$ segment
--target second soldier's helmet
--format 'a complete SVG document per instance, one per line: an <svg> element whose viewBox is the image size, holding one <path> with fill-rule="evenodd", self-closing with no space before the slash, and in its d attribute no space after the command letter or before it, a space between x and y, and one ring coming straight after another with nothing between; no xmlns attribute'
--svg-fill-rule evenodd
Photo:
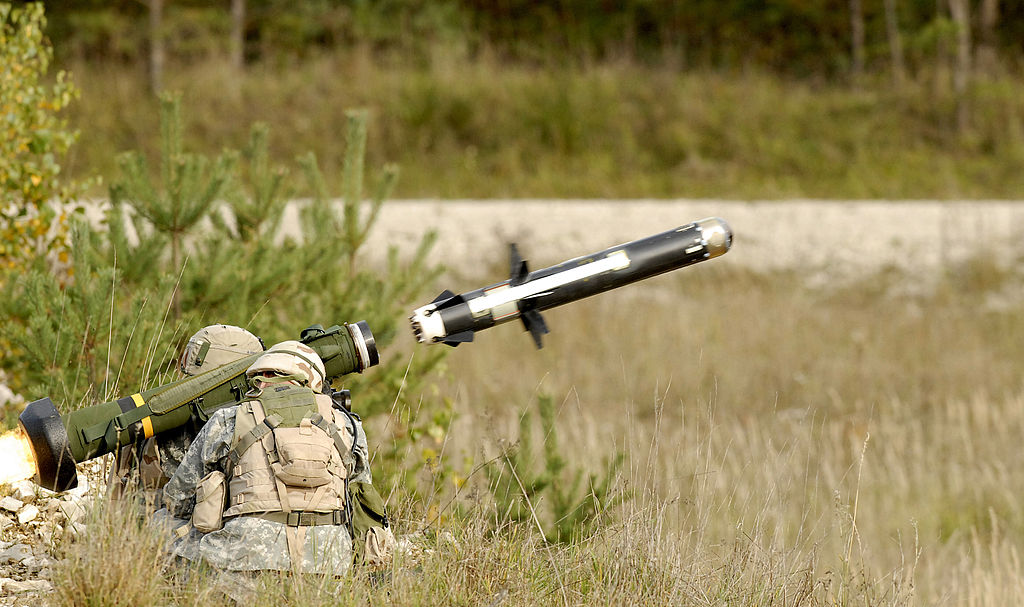
<svg viewBox="0 0 1024 607"><path fill-rule="evenodd" d="M252 378L258 376L273 376L290 379L297 379L300 383L309 387L315 392L323 393L326 374L324 364L314 349L298 341L288 340L274 345L256 360L246 371L247 377Z"/></svg>
<svg viewBox="0 0 1024 607"><path fill-rule="evenodd" d="M183 352L179 363L180 369L184 374L193 376L264 350L263 342L257 336L242 328L230 325L217 324L202 328L189 339Z"/></svg>

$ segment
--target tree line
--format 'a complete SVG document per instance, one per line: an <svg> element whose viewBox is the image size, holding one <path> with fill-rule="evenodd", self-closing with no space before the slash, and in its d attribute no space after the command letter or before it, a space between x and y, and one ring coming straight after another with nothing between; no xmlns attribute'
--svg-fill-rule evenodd
<svg viewBox="0 0 1024 607"><path fill-rule="evenodd" d="M504 61L567 65L622 60L690 69L733 70L760 69L795 77L856 78L872 73L890 72L897 81L939 64L965 71L1008 69L1020 62L1024 33L1024 0L375 0L141 0L57 0L46 2L50 35L59 57L146 62L157 81L164 61L200 59L218 53L240 68L257 61L294 57L323 50L360 47L382 58L427 62L440 50L472 58L486 53Z"/></svg>

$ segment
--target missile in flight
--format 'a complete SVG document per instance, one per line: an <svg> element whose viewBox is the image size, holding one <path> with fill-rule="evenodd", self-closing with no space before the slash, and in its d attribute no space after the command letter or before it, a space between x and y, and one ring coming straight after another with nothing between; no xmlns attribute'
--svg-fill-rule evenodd
<svg viewBox="0 0 1024 607"><path fill-rule="evenodd" d="M514 244L510 245L510 279L458 295L446 290L430 303L416 309L410 317L414 335L421 344L443 343L452 346L472 341L476 332L519 318L538 348L542 347L542 336L550 331L539 312L719 256L730 250L733 237L731 229L721 218L710 217L671 230L608 248L602 251L568 260L554 266L531 272Z"/></svg>

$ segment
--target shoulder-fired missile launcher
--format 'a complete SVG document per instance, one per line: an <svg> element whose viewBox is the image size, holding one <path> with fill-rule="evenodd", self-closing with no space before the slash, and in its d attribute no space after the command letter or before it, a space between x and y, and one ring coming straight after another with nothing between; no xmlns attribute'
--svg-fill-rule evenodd
<svg viewBox="0 0 1024 607"><path fill-rule="evenodd" d="M50 490L63 491L77 486L76 464L114 451L143 437L149 437L190 424L200 427L214 411L240 401L249 388L244 372L262 353L256 353L212 370L122 398L73 411L62 416L49 397L30 403L19 417L19 424L29 440L36 463L35 483ZM325 329L320 325L311 326L301 333L300 340L314 349L322 359L329 379L362 371L379 363L379 358L372 332L365 321Z"/></svg>

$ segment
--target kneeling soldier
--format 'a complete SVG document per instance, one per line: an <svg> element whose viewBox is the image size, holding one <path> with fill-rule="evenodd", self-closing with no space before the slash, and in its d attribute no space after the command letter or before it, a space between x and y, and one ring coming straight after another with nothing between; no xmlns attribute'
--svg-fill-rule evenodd
<svg viewBox="0 0 1024 607"><path fill-rule="evenodd" d="M353 488L358 486L363 494L371 481L366 440L359 419L324 395L325 367L315 351L297 341L286 341L269 348L246 372L252 387L244 403L216 411L202 428L164 490L164 502L172 517L191 520L191 524L179 528L171 549L179 557L233 571L280 570L332 575L344 575L353 561L353 505L365 519L366 500L353 500ZM386 563L394 541L382 509L378 508L379 525L355 530L363 560L378 566Z"/></svg>

